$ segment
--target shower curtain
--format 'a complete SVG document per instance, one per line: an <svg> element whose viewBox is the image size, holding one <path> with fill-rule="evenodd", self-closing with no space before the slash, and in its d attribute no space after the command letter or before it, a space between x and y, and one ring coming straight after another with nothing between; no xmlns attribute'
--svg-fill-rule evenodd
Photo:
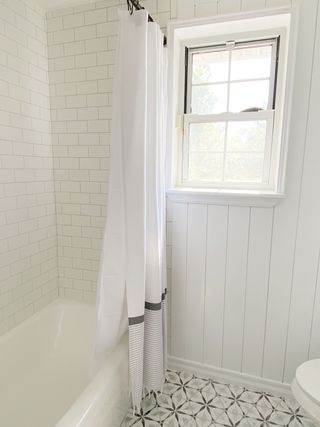
<svg viewBox="0 0 320 427"><path fill-rule="evenodd" d="M95 350L95 367L100 366L105 357L115 346L127 328L129 329L129 369L133 407L139 407L144 390L159 390L163 385L166 355L166 292L165 221L165 159L166 73L167 62L165 50L163 46L163 36L157 23L148 23L148 14L144 9L131 15L127 12L120 12L120 26L114 94L113 99L112 153L107 219L100 269L97 298L97 334Z"/></svg>

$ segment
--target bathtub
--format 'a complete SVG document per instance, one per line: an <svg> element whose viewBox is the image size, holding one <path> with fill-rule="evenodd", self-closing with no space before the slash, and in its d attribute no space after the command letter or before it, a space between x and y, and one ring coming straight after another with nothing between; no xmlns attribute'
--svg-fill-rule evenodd
<svg viewBox="0 0 320 427"><path fill-rule="evenodd" d="M0 427L119 427L129 407L128 396L128 358L127 337L125 337L105 362L98 374L90 382L88 378L95 321L94 306L87 304L58 299L48 306L11 331L0 337Z"/></svg>

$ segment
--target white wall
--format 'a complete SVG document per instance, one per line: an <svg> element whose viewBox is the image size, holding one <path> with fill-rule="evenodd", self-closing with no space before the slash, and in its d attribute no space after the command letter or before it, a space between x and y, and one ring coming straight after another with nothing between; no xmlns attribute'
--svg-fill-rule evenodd
<svg viewBox="0 0 320 427"><path fill-rule="evenodd" d="M45 14L32 1L4 0L0 2L0 333L9 329L58 295L57 281L55 208L51 137L48 74L48 63Z"/></svg>
<svg viewBox="0 0 320 427"><path fill-rule="evenodd" d="M318 279L320 240L320 200L319 193L320 171L319 165L320 149L318 138L320 132L319 111L320 81L320 19L317 0L301 3L292 118L290 133L286 196L275 208L240 207L235 204L224 206L173 202L171 207L172 213L172 267L171 354L176 357L279 381L290 382L298 365L309 358L320 357L320 300ZM228 1L187 3L192 5L186 15L207 13L209 9L214 13L233 12L257 6L276 6L289 3L285 1L234 0ZM177 5L183 9L184 1Z"/></svg>
<svg viewBox="0 0 320 427"><path fill-rule="evenodd" d="M60 295L94 301L101 244L105 222L107 198L107 187L109 172L111 109L115 49L117 29L115 1L105 1L51 12L47 14L48 30L49 70L51 101L51 111L57 216L59 280Z"/></svg>
<svg viewBox="0 0 320 427"><path fill-rule="evenodd" d="M320 320L320 293L318 288L320 199L317 195L319 146L317 139L319 132L318 110L320 65L319 60L319 26L316 34L318 0L301 1L301 12L288 166L286 198L275 208L263 208L169 202L168 211L168 229L169 277L172 281L171 328L171 355L281 381L290 381L296 365L310 357L320 356L319 324ZM48 33L52 124L57 215L60 294L93 300L106 210L110 132L112 82L117 29L116 10L123 1L107 0L96 3L48 13ZM4 0L1 4L0 26L1 48L0 52L1 130L0 210L1 232L1 268L0 307L1 331L12 326L56 294L56 249L50 131L46 69L47 59L44 16L19 0ZM145 4L163 28L171 19L180 19L290 4L290 0L146 0Z"/></svg>

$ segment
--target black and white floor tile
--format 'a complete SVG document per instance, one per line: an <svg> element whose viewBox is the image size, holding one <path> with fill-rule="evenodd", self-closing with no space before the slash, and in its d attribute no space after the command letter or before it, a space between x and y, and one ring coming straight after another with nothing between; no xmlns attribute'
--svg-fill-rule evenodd
<svg viewBox="0 0 320 427"><path fill-rule="evenodd" d="M293 398L286 398L276 397L266 393L253 391L238 385L229 385L206 379L199 378L183 372L168 371L166 380L162 393L152 393L144 398L140 413L135 414L131 413L125 419L122 427L155 427L159 426L168 427L207 427L211 426L224 427L314 427L313 423L309 420Z"/></svg>

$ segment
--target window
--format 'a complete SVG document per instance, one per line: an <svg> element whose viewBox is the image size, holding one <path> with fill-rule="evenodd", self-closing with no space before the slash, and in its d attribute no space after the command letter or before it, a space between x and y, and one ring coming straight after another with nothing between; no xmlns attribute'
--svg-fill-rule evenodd
<svg viewBox="0 0 320 427"><path fill-rule="evenodd" d="M282 197L284 191L286 156L288 143L290 112L290 102L293 86L293 74L286 71L294 69L295 37L292 23L296 22L291 8L282 8L281 11L245 13L229 17L221 16L178 23L172 23L169 29L170 52L169 111L171 139L170 161L171 167L168 171L168 188L173 197L212 197L231 194L267 197Z"/></svg>
<svg viewBox="0 0 320 427"><path fill-rule="evenodd" d="M236 42L231 41L221 45L186 49L186 78L183 161L183 183L228 188L267 188L270 180L271 164L271 149L275 108L277 65L279 38Z"/></svg>

